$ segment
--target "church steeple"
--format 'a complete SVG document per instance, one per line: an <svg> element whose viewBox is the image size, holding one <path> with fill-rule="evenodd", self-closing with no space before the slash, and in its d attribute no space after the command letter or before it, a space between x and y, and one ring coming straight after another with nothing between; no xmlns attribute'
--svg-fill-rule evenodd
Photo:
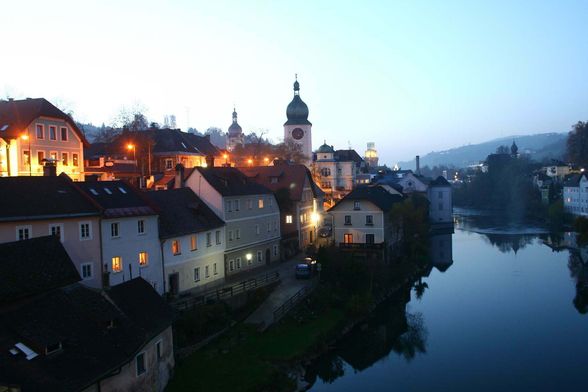
<svg viewBox="0 0 588 392"><path fill-rule="evenodd" d="M308 120L309 111L308 106L304 103L300 97L300 84L297 79L297 73L295 76L295 81L293 87L294 92L294 96L291 102L287 107L287 122L283 125L312 125Z"/></svg>
<svg viewBox="0 0 588 392"><path fill-rule="evenodd" d="M511 146L511 155L516 158L518 155L518 147L513 138L513 142Z"/></svg>

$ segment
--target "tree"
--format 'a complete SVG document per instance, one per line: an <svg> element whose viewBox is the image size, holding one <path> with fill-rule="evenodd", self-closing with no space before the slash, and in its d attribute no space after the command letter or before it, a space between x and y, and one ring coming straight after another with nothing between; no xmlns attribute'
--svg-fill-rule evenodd
<svg viewBox="0 0 588 392"><path fill-rule="evenodd" d="M567 157L569 161L586 168L588 165L588 122L582 122L580 121L574 125L572 131L569 133L567 141Z"/></svg>
<svg viewBox="0 0 588 392"><path fill-rule="evenodd" d="M510 148L506 145L502 145L496 148L496 154L510 154Z"/></svg>
<svg viewBox="0 0 588 392"><path fill-rule="evenodd" d="M211 143L217 147L217 148L224 149L226 148L226 136L225 134L220 128L216 127L210 127L205 131L205 135L210 135L210 139Z"/></svg>
<svg viewBox="0 0 588 392"><path fill-rule="evenodd" d="M302 146L289 138L282 143L276 146L276 156L282 159L293 162L298 164L303 163L309 159L302 151Z"/></svg>

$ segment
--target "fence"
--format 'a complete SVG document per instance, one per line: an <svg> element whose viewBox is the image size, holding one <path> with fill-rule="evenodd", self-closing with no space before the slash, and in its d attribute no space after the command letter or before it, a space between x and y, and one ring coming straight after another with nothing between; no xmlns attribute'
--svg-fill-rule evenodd
<svg viewBox="0 0 588 392"><path fill-rule="evenodd" d="M274 310L273 315L274 323L278 321L285 315L298 303L312 291L316 287L316 283L310 284L312 285L302 287L302 288L280 306Z"/></svg>
<svg viewBox="0 0 588 392"><path fill-rule="evenodd" d="M279 281L279 272L273 272L237 283L232 285L209 290L192 296L178 299L172 303L175 308L179 310L187 310L201 305L220 301L266 286Z"/></svg>

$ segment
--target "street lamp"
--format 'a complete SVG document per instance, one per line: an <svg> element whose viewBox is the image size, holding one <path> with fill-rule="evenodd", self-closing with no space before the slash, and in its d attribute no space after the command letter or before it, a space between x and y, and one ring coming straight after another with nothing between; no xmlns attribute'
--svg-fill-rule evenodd
<svg viewBox="0 0 588 392"><path fill-rule="evenodd" d="M268 165L269 163L269 159L270 158L266 157L264 159L265 164Z"/></svg>
<svg viewBox="0 0 588 392"><path fill-rule="evenodd" d="M248 159L247 163L251 166L253 164L253 160L251 159L252 158Z"/></svg>
<svg viewBox="0 0 588 392"><path fill-rule="evenodd" d="M225 166L228 166L228 155L226 152L223 156L223 157L225 160Z"/></svg>
<svg viewBox="0 0 588 392"><path fill-rule="evenodd" d="M135 162L135 163L137 167L136 154L136 149L134 144L129 143L128 145L127 143L127 148L130 152L132 149L133 153L133 158Z"/></svg>
<svg viewBox="0 0 588 392"><path fill-rule="evenodd" d="M32 176L32 160L31 145L30 138L28 132L29 132L27 128L27 133L21 135L21 139L25 141L28 141L28 160L29 172L29 176Z"/></svg>

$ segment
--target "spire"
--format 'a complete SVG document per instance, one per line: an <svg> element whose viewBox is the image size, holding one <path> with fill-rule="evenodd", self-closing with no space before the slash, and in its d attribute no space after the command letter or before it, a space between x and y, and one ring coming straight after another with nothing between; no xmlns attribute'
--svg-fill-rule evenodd
<svg viewBox="0 0 588 392"><path fill-rule="evenodd" d="M299 95L300 86L298 81L297 78L297 74L295 74L294 91L294 95Z"/></svg>
<svg viewBox="0 0 588 392"><path fill-rule="evenodd" d="M518 146L516 144L514 139L513 138L513 142L511 146L511 154L513 157L517 157L518 153Z"/></svg>
<svg viewBox="0 0 588 392"><path fill-rule="evenodd" d="M232 119L233 123L237 123L237 114L235 106L232 114Z"/></svg>

